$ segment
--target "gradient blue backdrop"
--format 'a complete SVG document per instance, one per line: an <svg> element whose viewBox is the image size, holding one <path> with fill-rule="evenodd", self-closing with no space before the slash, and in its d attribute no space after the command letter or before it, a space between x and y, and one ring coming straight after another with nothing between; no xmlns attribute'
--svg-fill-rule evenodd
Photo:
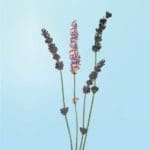
<svg viewBox="0 0 150 150"><path fill-rule="evenodd" d="M41 28L45 27L50 33L58 47L65 64L65 71L64 75L65 81L65 88L67 103L70 108L70 123L74 128L74 112L71 100L72 96L72 77L69 71L69 61L68 57L69 45L69 30L72 20L76 19L78 22L80 36L79 39L79 49L81 57L81 69L78 74L78 84L79 110L83 100L82 87L93 64L93 54L91 50L94 37L95 29L98 25L99 19L104 15L106 10L112 11L113 16L109 21L103 36L103 48L98 58L105 58L107 62L98 80L100 86L100 90L96 97L93 114L86 150L150 150L150 66L150 12L149 8L150 4L149 0L80 0L7 0L3 0L0 5L1 9L0 38L1 42L1 46L0 50L1 54L1 90L1 95L0 146L0 150L69 150L69 142L63 117L60 115L59 110L62 106L61 92L58 72L54 68L54 63L41 34ZM91 101L89 96L87 102Z"/></svg>

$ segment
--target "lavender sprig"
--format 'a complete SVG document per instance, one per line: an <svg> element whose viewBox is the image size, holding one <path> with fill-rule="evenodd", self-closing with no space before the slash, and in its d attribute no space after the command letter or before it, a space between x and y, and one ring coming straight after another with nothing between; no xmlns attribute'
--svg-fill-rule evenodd
<svg viewBox="0 0 150 150"><path fill-rule="evenodd" d="M80 56L78 50L78 42L77 44L78 39L78 35L77 24L76 20L74 20L71 25L70 34L71 38L70 39L70 49L69 53L71 62L70 68L71 68L70 70L73 75L73 82L74 80L73 85L74 85L73 88L73 100L72 98L74 105L75 113L76 129L76 134L75 149L76 150L78 149L78 113L77 106L78 98L76 96L76 76L77 72L80 68Z"/></svg>
<svg viewBox="0 0 150 150"><path fill-rule="evenodd" d="M101 67L105 64L105 61L103 60L99 62L99 66L96 65L97 63L97 53L102 47L101 43L102 39L102 33L103 31L106 27L106 23L108 18L112 17L112 14L111 13L107 11L105 17L104 16L101 20L100 18L99 28L97 30L96 28L95 41L95 46L94 44L92 48L95 53L95 58L94 62L95 62L95 66L94 70L97 72L100 72L101 71ZM95 93L98 91L98 87L96 85L96 77L94 80L94 85L91 89L93 93L92 99L90 107L88 119L87 126L87 132L89 129L90 121L93 108L94 101L95 97ZM85 134L84 143L83 141L83 146L82 150L86 149L85 148L86 141L88 132Z"/></svg>
<svg viewBox="0 0 150 150"><path fill-rule="evenodd" d="M62 89L62 94L63 104L63 108L60 109L61 114L65 117L65 120L69 136L70 142L71 150L73 150L72 137L70 127L68 120L67 114L69 109L70 108L66 107L65 98L64 91L64 87L63 78L62 71L64 66L63 61L60 61L60 56L61 55L57 54L58 49L53 42L53 40L50 36L47 30L45 29L40 30L42 31L42 35L43 35L45 39L45 43L49 44L48 45L48 48L53 57L54 60L56 60L55 68L59 70L60 72L61 83Z"/></svg>
<svg viewBox="0 0 150 150"><path fill-rule="evenodd" d="M94 102L96 93L98 92L99 88L96 84L96 80L102 68L105 64L105 60L103 59L98 62L97 61L97 52L101 51L102 45L102 38L103 32L105 29L108 18L112 17L111 13L107 11L105 15L102 19L100 19L98 28L96 28L96 32L94 38L94 43L92 47L92 51L94 52L94 65L93 69L90 74L89 73L88 79L83 87L84 98L83 103L83 118L82 127L80 127L81 137L80 145L79 150L84 150L85 148L87 137L89 130L90 123ZM76 131L76 133L75 150L78 150L78 118L77 103L79 99L76 96L76 77L77 73L80 68L80 56L78 50L78 35L77 24L76 20L74 20L71 25L70 34L71 35L70 42L70 47L69 54L71 62L70 66L70 70L73 76L73 96L72 100L74 105L75 111ZM48 46L49 51L52 55L52 57L55 61L55 67L60 73L62 96L63 107L60 109L60 113L64 116L70 141L70 144L71 150L75 149L73 147L72 137L70 127L67 116L69 109L66 105L65 99L64 84L63 75L62 71L64 67L64 64L59 54L58 53L58 49L53 41L52 37L51 37L46 29L42 29L42 34L45 39L45 42ZM87 124L85 124L86 110L86 98L88 94L89 94L92 93L92 98L91 102L88 116L87 120Z"/></svg>
<svg viewBox="0 0 150 150"><path fill-rule="evenodd" d="M99 61L89 75L89 79L86 81L86 85L84 85L83 90L84 95L83 106L83 123L81 128L80 126L80 131L82 135L81 138L80 146L80 150L81 150L84 138L84 135L87 135L88 129L88 127L85 127L85 109L86 99L86 95L92 91L93 95L94 94L98 91L98 88L95 84L94 86L94 82L98 76L98 75L101 70L101 69L105 64L105 60L103 59Z"/></svg>

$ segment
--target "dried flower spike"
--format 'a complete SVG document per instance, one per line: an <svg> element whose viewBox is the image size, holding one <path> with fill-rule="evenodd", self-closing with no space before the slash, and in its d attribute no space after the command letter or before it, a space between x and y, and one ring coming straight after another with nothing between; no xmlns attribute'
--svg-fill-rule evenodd
<svg viewBox="0 0 150 150"><path fill-rule="evenodd" d="M77 25L76 21L73 21L71 25L70 34L71 35L70 42L70 51L69 51L71 63L71 69L70 69L73 74L76 74L77 72L80 68L80 56L78 50L78 43L77 45L78 36Z"/></svg>
<svg viewBox="0 0 150 150"><path fill-rule="evenodd" d="M107 19L111 17L113 15L109 12L106 12L106 17L102 17L104 18L100 19L99 24L99 26L96 30L95 39L95 43L92 47L92 49L94 52L98 52L102 47L100 42L102 41L102 34L104 30L106 27L106 25Z"/></svg>
<svg viewBox="0 0 150 150"><path fill-rule="evenodd" d="M43 37L44 35L45 41L48 45L48 48L53 57L54 60L56 60L55 68L59 70L62 70L64 66L63 61L60 61L60 56L61 55L57 54L58 49L54 43L51 42L53 41L48 32L46 29L43 29L41 30L42 32Z"/></svg>

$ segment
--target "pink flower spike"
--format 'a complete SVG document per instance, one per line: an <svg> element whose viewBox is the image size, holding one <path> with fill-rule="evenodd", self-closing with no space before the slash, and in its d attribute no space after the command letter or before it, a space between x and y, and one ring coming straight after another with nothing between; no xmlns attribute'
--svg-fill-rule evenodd
<svg viewBox="0 0 150 150"><path fill-rule="evenodd" d="M77 25L76 21L73 21L71 25L70 34L71 35L70 42L70 49L69 53L71 62L70 68L71 67L70 71L74 74L78 73L77 72L80 68L80 56L78 50L78 43L77 45L78 37Z"/></svg>

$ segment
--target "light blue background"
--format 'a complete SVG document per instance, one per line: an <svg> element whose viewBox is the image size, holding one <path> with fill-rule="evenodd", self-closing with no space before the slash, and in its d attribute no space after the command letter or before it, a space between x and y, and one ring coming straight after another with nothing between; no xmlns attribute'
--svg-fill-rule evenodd
<svg viewBox="0 0 150 150"><path fill-rule="evenodd" d="M71 101L72 95L72 77L69 71L69 66L70 62L68 58L69 44L69 30L71 22L77 18L79 29L79 49L81 57L81 69L78 74L78 85L79 109L81 110L82 101L83 101L82 87L93 65L93 54L91 50L94 37L95 29L98 25L99 19L104 15L106 10L112 11L113 16L109 21L106 29L103 35L103 48L98 58L106 58L106 64L97 82L100 86L100 90L96 97L92 119L86 150L150 150L150 65L150 12L149 8L150 4L149 0L91 0L54 0L3 0L0 5L1 9L0 37L1 37L1 109L1 130L0 145L2 150L69 150L69 142L63 117L60 115L59 110L62 106L61 91L60 87L59 74L54 68L54 63L41 34L41 28L45 27L50 33L59 49L59 52L65 64L65 71L64 75L65 81L65 88L67 103L70 108L69 118L72 129L74 126L74 109ZM90 102L90 95L86 101Z"/></svg>

